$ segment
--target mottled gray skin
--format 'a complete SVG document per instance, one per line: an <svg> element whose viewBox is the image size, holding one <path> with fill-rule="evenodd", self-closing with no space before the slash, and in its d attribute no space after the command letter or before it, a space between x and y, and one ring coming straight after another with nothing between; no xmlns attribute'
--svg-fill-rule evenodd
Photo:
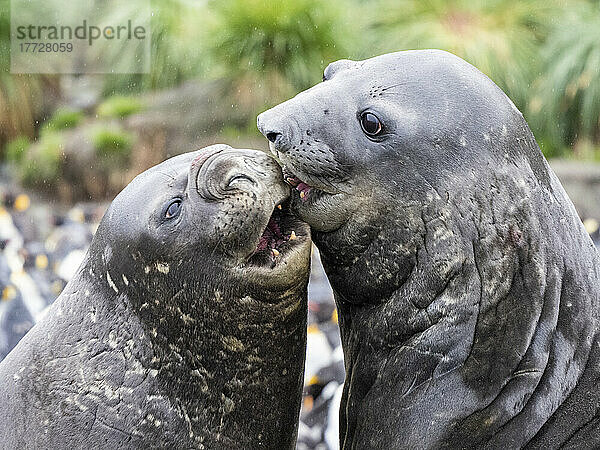
<svg viewBox="0 0 600 450"><path fill-rule="evenodd" d="M235 149L222 145L175 157L139 175L114 200L100 224L84 263L46 316L23 339L0 365L0 448L294 448L301 395L306 334L306 289L309 272L310 243L308 226L298 221L297 239L283 250L273 270L250 258L276 204L290 195L277 164L262 152ZM174 220L165 219L165 209L173 198L183 198L181 214Z"/></svg>
<svg viewBox="0 0 600 450"><path fill-rule="evenodd" d="M343 448L517 448L598 447L600 443L600 343L598 337L600 259L567 196L542 155L524 119L504 93L485 76L460 58L441 51L406 51L359 61L339 61L326 68L323 82L259 116L258 127L275 142L272 149L286 167L301 180L326 192L294 200L298 216L308 222L336 296L347 374L340 413L340 440ZM371 140L363 133L358 118L365 109L373 112L383 121L383 134Z"/></svg>

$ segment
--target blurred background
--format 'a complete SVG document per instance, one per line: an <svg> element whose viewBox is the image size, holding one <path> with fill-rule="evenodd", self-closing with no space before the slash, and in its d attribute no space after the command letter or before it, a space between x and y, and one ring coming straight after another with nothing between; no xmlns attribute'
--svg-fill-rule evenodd
<svg viewBox="0 0 600 450"><path fill-rule="evenodd" d="M390 0L274 0L157 0L152 2L152 62L149 74L103 75L23 75L9 74L10 0L0 1L0 259L0 360L9 351L63 289L79 264L107 203L139 172L171 156L217 142L239 147L268 148L255 126L255 115L320 81L326 64L340 58L363 59L382 53L406 49L439 48L457 54L483 71L509 95L528 121L542 149L571 196L589 233L597 240L600 211L600 2L591 0L463 1L426 0L414 1ZM344 371L334 308L330 290L316 255L310 289L310 320L305 392L298 448L337 448L337 408ZM125 50L108 55L117 67L119 59L131 57ZM132 12L125 7L121 13L130 17Z"/></svg>

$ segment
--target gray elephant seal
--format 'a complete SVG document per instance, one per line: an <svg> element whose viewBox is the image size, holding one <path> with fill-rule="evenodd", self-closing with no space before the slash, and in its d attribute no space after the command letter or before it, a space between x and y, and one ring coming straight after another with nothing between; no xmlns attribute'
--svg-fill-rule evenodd
<svg viewBox="0 0 600 450"><path fill-rule="evenodd" d="M43 321L35 326L0 365L0 448L294 448L301 396L306 335L306 291L309 272L310 242L308 226L294 218L285 208L275 208L289 197L289 188L282 180L280 167L265 153L219 145L173 158L137 176L113 201L100 224L84 262Z"/></svg>
<svg viewBox="0 0 600 450"><path fill-rule="evenodd" d="M600 342L598 338L600 280L598 255L565 192L544 159L524 119L504 93L485 76L460 58L441 51L406 51L359 61L338 61L325 69L324 82L258 116L258 125L283 165L290 183L296 187L294 210L310 225L337 300L347 375L340 414L340 437L343 448L554 448L564 445L589 448L600 446Z"/></svg>

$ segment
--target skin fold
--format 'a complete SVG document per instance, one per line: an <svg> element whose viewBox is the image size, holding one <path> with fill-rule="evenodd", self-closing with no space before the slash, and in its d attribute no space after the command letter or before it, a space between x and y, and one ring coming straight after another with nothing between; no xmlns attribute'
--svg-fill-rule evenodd
<svg viewBox="0 0 600 450"><path fill-rule="evenodd" d="M560 183L548 165L524 119L508 97L484 75L460 58L440 50L397 52L358 62L343 60L328 65L323 82L258 116L258 124L294 189L293 210L308 223L335 294L347 374L340 411L340 441L343 448L591 448L600 445L598 421L600 344L598 336L599 257ZM382 130L370 136L364 122L366 112L376 116Z"/></svg>
<svg viewBox="0 0 600 450"><path fill-rule="evenodd" d="M276 260L267 252L255 251L275 209L290 195L277 164L264 153L219 145L173 158L139 175L116 197L103 218L82 266L43 320L32 329L0 365L0 448L294 448L301 397L306 339L307 288L311 242L309 227L291 216L281 222L283 230L294 230L297 238L280 245Z"/></svg>

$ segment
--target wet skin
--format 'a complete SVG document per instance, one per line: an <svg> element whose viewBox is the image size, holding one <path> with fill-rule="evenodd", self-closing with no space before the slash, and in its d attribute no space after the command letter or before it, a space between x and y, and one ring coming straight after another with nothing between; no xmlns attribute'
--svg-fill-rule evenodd
<svg viewBox="0 0 600 450"><path fill-rule="evenodd" d="M460 58L441 51L406 51L356 62L343 60L328 65L323 82L258 116L258 123L293 190L293 211L310 226L336 297L347 374L340 412L340 442L344 448L554 448L565 445L592 447L600 445L598 377L600 352L598 336L599 257L563 188L544 159L524 118L504 93L485 76Z"/></svg>
<svg viewBox="0 0 600 450"><path fill-rule="evenodd" d="M0 365L0 442L10 448L34 447L137 448L294 448L301 396L306 335L306 297L311 243L309 227L291 215L286 202L290 192L276 163L264 153L219 145L177 156L139 175L115 198L103 218L82 266L43 320L30 331Z"/></svg>

